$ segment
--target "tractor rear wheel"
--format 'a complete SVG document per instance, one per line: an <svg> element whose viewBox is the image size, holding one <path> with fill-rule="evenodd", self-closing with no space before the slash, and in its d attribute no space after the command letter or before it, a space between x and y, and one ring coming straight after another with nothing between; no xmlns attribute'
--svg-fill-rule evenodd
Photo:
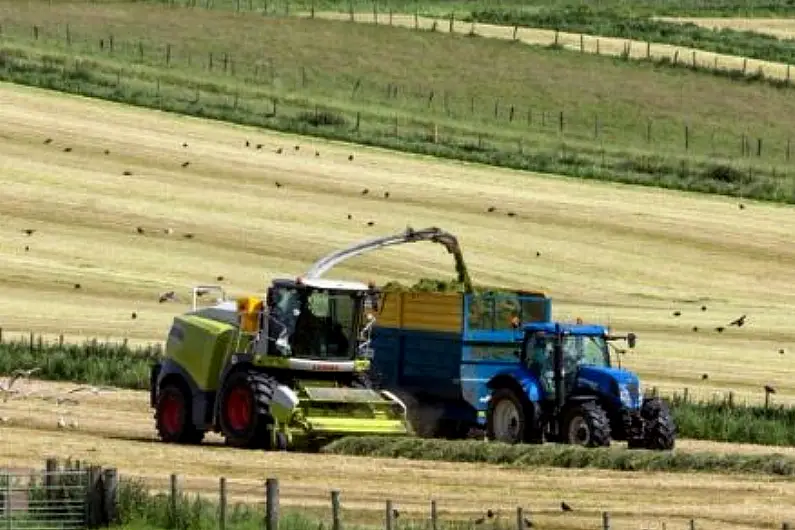
<svg viewBox="0 0 795 530"><path fill-rule="evenodd" d="M275 380L262 373L251 370L240 370L231 373L224 383L219 396L219 424L227 444L234 447L264 449L270 449L271 443L270 429L273 423L273 419L270 413L270 403L275 385Z"/></svg>
<svg viewBox="0 0 795 530"><path fill-rule="evenodd" d="M197 429L192 421L192 409L190 397L180 385L168 384L160 389L156 405L155 414L156 429L161 440L167 443L194 444L200 443L204 436L204 431Z"/></svg>
<svg viewBox="0 0 795 530"><path fill-rule="evenodd" d="M658 398L653 398L645 400L641 409L641 416L644 422L644 448L652 450L669 450L673 449L675 444L676 428L669 409L665 402Z"/></svg>
<svg viewBox="0 0 795 530"><path fill-rule="evenodd" d="M606 447L610 445L611 437L610 425L608 416L604 409L597 403L593 401L585 401L570 408L565 414L562 433L563 442L574 445L579 445L587 447Z"/></svg>
<svg viewBox="0 0 795 530"><path fill-rule="evenodd" d="M539 443L543 441L543 434L539 423L540 415L537 407L527 399L524 395L520 395L508 388L499 388L492 393L487 412L487 424L486 428L487 438L491 440L514 444L519 443Z"/></svg>

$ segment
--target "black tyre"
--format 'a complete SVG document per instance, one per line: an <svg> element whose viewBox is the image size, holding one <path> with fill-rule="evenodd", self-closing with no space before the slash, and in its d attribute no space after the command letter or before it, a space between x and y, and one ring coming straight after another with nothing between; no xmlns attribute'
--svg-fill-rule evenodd
<svg viewBox="0 0 795 530"><path fill-rule="evenodd" d="M219 419L220 429L226 440L227 445L244 448L269 449L271 445L270 428L273 423L273 419L270 413L270 403L276 381L266 375L252 370L241 370L230 373L223 385L219 397Z"/></svg>
<svg viewBox="0 0 795 530"><path fill-rule="evenodd" d="M562 432L562 442L569 444L587 447L606 447L610 445L611 439L610 423L606 412L599 404L593 401L586 401L571 407L565 414Z"/></svg>
<svg viewBox="0 0 795 530"><path fill-rule="evenodd" d="M275 434L275 444L273 449L277 451L287 451L289 443L287 437L283 432L277 431Z"/></svg>
<svg viewBox="0 0 795 530"><path fill-rule="evenodd" d="M539 417L538 408L523 395L518 394L509 388L499 388L492 393L487 412L487 419L486 434L488 439L508 443L536 443L543 440L543 435L538 421Z"/></svg>
<svg viewBox="0 0 795 530"><path fill-rule="evenodd" d="M192 444L197 444L201 442L204 436L204 431L197 429L192 420L192 409L190 396L181 386L174 384L168 384L161 388L158 394L155 411L156 429L161 440L167 443Z"/></svg>
<svg viewBox="0 0 795 530"><path fill-rule="evenodd" d="M676 435L676 427L667 404L659 398L653 398L645 400L641 409L641 416L644 422L644 448L652 450L670 450L674 448Z"/></svg>

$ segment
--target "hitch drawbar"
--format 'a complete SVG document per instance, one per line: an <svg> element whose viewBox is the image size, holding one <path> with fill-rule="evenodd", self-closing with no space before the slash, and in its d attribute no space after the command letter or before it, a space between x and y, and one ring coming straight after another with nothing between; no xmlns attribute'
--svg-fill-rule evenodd
<svg viewBox="0 0 795 530"><path fill-rule="evenodd" d="M150 407L155 408L157 400L157 381L162 368L161 363L156 363L151 366L150 371L150 386L149 390L150 398Z"/></svg>

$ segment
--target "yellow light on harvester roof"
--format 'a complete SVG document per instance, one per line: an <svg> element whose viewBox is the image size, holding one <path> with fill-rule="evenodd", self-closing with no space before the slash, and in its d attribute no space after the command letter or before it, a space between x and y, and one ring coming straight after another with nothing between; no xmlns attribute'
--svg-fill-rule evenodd
<svg viewBox="0 0 795 530"><path fill-rule="evenodd" d="M255 333L259 331L260 315L263 310L263 303L261 299L257 297L249 296L247 297L241 297L237 299L237 309L239 314L241 331Z"/></svg>

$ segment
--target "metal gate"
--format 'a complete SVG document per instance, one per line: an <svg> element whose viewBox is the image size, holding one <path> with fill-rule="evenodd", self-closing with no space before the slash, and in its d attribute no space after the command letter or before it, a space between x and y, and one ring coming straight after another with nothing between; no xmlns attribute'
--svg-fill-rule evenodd
<svg viewBox="0 0 795 530"><path fill-rule="evenodd" d="M86 528L88 519L89 474L87 469L67 469L57 469L45 471L0 469L0 530L76 530Z"/></svg>

